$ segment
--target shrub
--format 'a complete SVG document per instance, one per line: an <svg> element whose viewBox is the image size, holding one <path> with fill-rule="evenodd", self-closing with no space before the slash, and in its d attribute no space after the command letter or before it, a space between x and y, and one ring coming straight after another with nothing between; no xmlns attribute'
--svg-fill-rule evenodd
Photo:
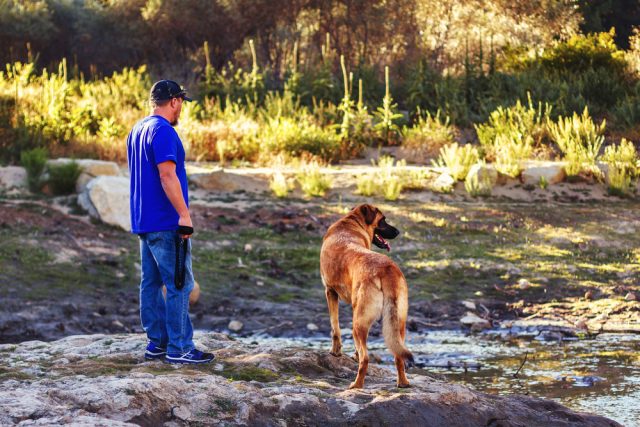
<svg viewBox="0 0 640 427"><path fill-rule="evenodd" d="M441 148L439 158L435 161L431 162L437 167L443 167L447 169L449 175L458 181L465 179L471 167L480 160L477 148L468 143L460 147L457 143L455 143Z"/></svg>
<svg viewBox="0 0 640 427"><path fill-rule="evenodd" d="M629 193L631 185L631 180L637 177L639 173L637 152L634 145L625 139L622 139L619 145L613 145L606 147L602 160L608 165L607 178L608 191L611 194L623 196Z"/></svg>
<svg viewBox="0 0 640 427"><path fill-rule="evenodd" d="M389 71L388 67L385 67L385 84L386 90L382 107L378 108L374 115L377 121L374 128L385 143L388 144L394 141L400 130L398 123L405 117L397 111L397 104L394 103L390 93L389 84Z"/></svg>
<svg viewBox="0 0 640 427"><path fill-rule="evenodd" d="M416 121L412 127L404 126L402 132L403 141L402 145L407 148L422 151L427 157L435 157L443 146L451 144L455 142L456 130L454 126L450 124L450 120L448 116L442 119L440 110L434 115L428 112L422 114L418 110L418 116Z"/></svg>
<svg viewBox="0 0 640 427"><path fill-rule="evenodd" d="M82 169L75 160L70 162L58 165L48 165L49 182L48 182L54 195L60 195L69 194L75 191L76 182L82 171Z"/></svg>
<svg viewBox="0 0 640 427"><path fill-rule="evenodd" d="M495 147L496 151L495 168L501 173L515 178L519 176L523 169L522 161L530 158L533 150L532 139L529 135L524 135L514 131L510 134L501 134L496 137Z"/></svg>
<svg viewBox="0 0 640 427"><path fill-rule="evenodd" d="M291 189L291 183L289 182L281 171L276 171L273 175L270 180L270 188L276 197L281 198L286 197Z"/></svg>
<svg viewBox="0 0 640 427"><path fill-rule="evenodd" d="M296 177L304 194L308 197L323 197L331 187L331 181L330 177L322 173L320 166L317 162L312 162L302 166Z"/></svg>
<svg viewBox="0 0 640 427"><path fill-rule="evenodd" d="M528 104L525 108L519 99L515 105L507 108L498 107L490 116L487 124L474 125L485 157L491 160L495 159L502 143L509 145L519 142L528 146L541 145L547 136L547 123L552 109L549 104L538 103L537 108L533 105L530 94L528 94Z"/></svg>
<svg viewBox="0 0 640 427"><path fill-rule="evenodd" d="M557 144L564 155L564 159L567 163L565 169L568 176L577 176L581 171L586 171L597 174L596 161L598 155L604 141L603 133L605 128L606 123L604 119L600 125L596 125L589 115L588 109L586 106L581 116L574 112L573 117L559 117L557 123L549 122L549 129L553 139Z"/></svg>
<svg viewBox="0 0 640 427"><path fill-rule="evenodd" d="M46 165L47 159L47 150L43 148L35 148L35 149L21 152L20 159L21 165L27 170L27 180L30 191L34 192L38 192L42 186L41 177Z"/></svg>
<svg viewBox="0 0 640 427"><path fill-rule="evenodd" d="M356 181L357 193L361 195L369 197L373 195L377 192L378 186L375 180L375 173L369 173L367 174L363 174L358 176Z"/></svg>

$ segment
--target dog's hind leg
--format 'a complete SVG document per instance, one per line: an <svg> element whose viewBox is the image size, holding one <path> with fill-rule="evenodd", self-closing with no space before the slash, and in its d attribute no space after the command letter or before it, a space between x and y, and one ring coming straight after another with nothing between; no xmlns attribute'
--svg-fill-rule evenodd
<svg viewBox="0 0 640 427"><path fill-rule="evenodd" d="M332 341L332 348L330 353L334 356L340 356L342 347L341 338L341 333L339 323L339 295L333 290L325 287L325 292L330 316Z"/></svg>
<svg viewBox="0 0 640 427"><path fill-rule="evenodd" d="M367 341L370 328L372 324L380 315L382 308L382 293L376 290L371 294L364 297L360 294L353 308L353 337L358 357L358 372L355 381L350 385L349 389L358 388L363 388L369 361L367 346Z"/></svg>
<svg viewBox="0 0 640 427"><path fill-rule="evenodd" d="M395 364L397 371L397 386L400 388L406 388L411 386L406 376L405 369L405 358L401 357L395 356ZM401 323L404 325L401 325L400 334L403 343L405 338L405 333L404 322Z"/></svg>

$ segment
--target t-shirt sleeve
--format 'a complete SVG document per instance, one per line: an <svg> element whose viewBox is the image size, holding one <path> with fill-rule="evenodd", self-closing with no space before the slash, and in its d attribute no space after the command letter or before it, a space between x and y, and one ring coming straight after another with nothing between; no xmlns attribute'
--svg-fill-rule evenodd
<svg viewBox="0 0 640 427"><path fill-rule="evenodd" d="M179 139L174 129L168 126L161 126L156 132L151 143L156 165L168 161L172 161L177 164Z"/></svg>

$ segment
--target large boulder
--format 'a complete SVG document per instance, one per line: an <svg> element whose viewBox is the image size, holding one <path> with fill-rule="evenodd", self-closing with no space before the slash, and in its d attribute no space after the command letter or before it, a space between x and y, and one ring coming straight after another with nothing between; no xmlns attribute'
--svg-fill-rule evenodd
<svg viewBox="0 0 640 427"><path fill-rule="evenodd" d="M496 169L491 165L481 163L477 163L472 166L469 171L467 175L467 179L477 179L479 183L484 183L488 185L495 186L498 180L498 173Z"/></svg>
<svg viewBox="0 0 640 427"><path fill-rule="evenodd" d="M207 173L198 173L190 174L188 178L196 187L213 192L231 192L241 190L249 192L260 192L268 190L268 180L266 179L239 173L227 172L223 170L217 170Z"/></svg>
<svg viewBox="0 0 640 427"><path fill-rule="evenodd" d="M25 168L16 166L9 166L5 167L0 167L0 191L5 191L15 189L21 190L27 188L27 173Z"/></svg>
<svg viewBox="0 0 640 427"><path fill-rule="evenodd" d="M78 201L81 207L88 211L90 215L108 224L120 227L128 232L131 228L130 215L130 183L129 179L125 177L109 176L99 176L90 181L83 192L79 196Z"/></svg>
<svg viewBox="0 0 640 427"><path fill-rule="evenodd" d="M60 158L56 159L50 160L47 163L51 165L63 165L75 161L80 167L82 171L76 182L76 192L81 193L84 191L88 183L94 178L100 176L122 176L119 166L116 162L88 159L81 159Z"/></svg>
<svg viewBox="0 0 640 427"><path fill-rule="evenodd" d="M501 396L478 392L463 385L448 383L419 371L410 371L408 375L412 388L396 389L394 370L370 361L364 390L347 390L359 367L350 356L333 357L328 351L266 343L254 345L230 339L223 334L197 332L194 337L198 346L210 349L216 357L212 364L198 366L175 366L143 359L146 336L127 334L70 336L55 342L31 341L13 345L0 345L1 362L0 391L0 425L57 425L71 423L75 425L146 425L163 426L202 425L319 425L336 426L357 425L448 426L571 426L616 427L621 425L605 417L573 411L553 401L520 395Z"/></svg>
<svg viewBox="0 0 640 427"><path fill-rule="evenodd" d="M528 161L525 163L525 167L521 175L522 181L525 185L531 185L538 186L540 183L543 178L549 184L557 184L561 182L565 179L566 175L563 162L550 162Z"/></svg>

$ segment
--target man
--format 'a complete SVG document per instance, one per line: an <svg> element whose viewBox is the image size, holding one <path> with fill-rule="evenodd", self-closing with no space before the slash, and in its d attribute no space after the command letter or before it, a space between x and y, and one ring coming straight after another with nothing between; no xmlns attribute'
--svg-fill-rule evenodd
<svg viewBox="0 0 640 427"><path fill-rule="evenodd" d="M141 258L140 308L141 322L149 340L145 354L146 359L164 359L170 363L198 364L210 362L215 356L196 349L193 342L193 331L188 311L189 305L189 295L194 286L191 257L191 243L189 238L193 231L188 205L188 191L185 164L185 151L178 135L174 128L178 122L183 102L191 100L186 93L175 81L161 80L154 84L150 93L151 115L136 123L128 137L127 144L130 179L130 200L132 232L139 235ZM162 293L163 283L167 288L166 301Z"/></svg>

